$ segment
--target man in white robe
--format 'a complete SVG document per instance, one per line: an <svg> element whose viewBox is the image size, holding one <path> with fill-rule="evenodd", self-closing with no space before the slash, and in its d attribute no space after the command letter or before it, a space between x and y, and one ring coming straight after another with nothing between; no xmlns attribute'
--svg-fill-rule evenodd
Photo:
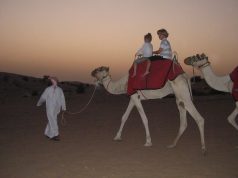
<svg viewBox="0 0 238 178"><path fill-rule="evenodd" d="M42 95L41 96L37 104L37 106L41 106L45 101L46 103L46 110L48 121L48 123L45 129L45 135L49 138L53 140L58 141L60 140L59 135L59 130L57 120L57 116L60 112L62 108L63 111L66 111L66 107L64 94L62 89L58 86L57 87L58 79L55 77L49 77L49 78L51 81L52 85L46 88Z"/></svg>

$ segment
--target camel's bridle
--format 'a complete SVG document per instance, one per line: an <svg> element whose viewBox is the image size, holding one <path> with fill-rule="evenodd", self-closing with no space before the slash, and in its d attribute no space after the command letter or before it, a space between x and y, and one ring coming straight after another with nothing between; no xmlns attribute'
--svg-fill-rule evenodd
<svg viewBox="0 0 238 178"><path fill-rule="evenodd" d="M207 62L197 67L198 69L202 69L210 65L210 63L207 59ZM194 69L194 65L192 63L193 71L193 78L195 74ZM198 61L200 60L196 60L196 62Z"/></svg>
<svg viewBox="0 0 238 178"><path fill-rule="evenodd" d="M200 69L204 68L210 65L210 62L208 60L207 62L197 67Z"/></svg>
<svg viewBox="0 0 238 178"><path fill-rule="evenodd" d="M196 62L198 62L205 59L207 60L206 63L203 64L197 67L200 69L204 68L210 65L210 61L209 63L207 56L206 58L205 54L200 55L196 54L198 55L191 57L194 61L191 65L194 67L193 63Z"/></svg>
<svg viewBox="0 0 238 178"><path fill-rule="evenodd" d="M111 81L111 75L110 77L109 72L107 75L103 76L99 81L99 79L97 80L101 83L105 82L103 81L106 80L108 78L110 78L110 80L107 85L106 88L107 90L108 88L108 87Z"/></svg>

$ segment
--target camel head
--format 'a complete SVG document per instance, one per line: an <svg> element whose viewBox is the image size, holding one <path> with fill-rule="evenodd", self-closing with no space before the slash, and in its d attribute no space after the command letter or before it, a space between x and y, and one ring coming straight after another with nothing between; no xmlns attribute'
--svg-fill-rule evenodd
<svg viewBox="0 0 238 178"><path fill-rule="evenodd" d="M197 68L200 68L207 64L209 64L208 58L203 52L201 55L197 54L193 56L187 57L188 58L184 59L184 63L188 65L190 65Z"/></svg>
<svg viewBox="0 0 238 178"><path fill-rule="evenodd" d="M100 67L99 67L95 69L91 72L91 75L97 79L97 81L102 82L103 79L109 76L109 67L102 66Z"/></svg>

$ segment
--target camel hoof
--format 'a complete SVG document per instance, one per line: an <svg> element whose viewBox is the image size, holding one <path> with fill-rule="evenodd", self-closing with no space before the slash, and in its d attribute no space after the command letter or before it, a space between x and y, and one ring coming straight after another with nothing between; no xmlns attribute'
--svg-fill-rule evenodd
<svg viewBox="0 0 238 178"><path fill-rule="evenodd" d="M170 144L172 145L168 145L167 148L170 149L175 148L177 146L174 144Z"/></svg>
<svg viewBox="0 0 238 178"><path fill-rule="evenodd" d="M147 147L151 147L152 145L152 143L150 141L149 143L145 143L144 146Z"/></svg>
<svg viewBox="0 0 238 178"><path fill-rule="evenodd" d="M113 140L116 141L122 141L121 137L116 136L116 138L115 136Z"/></svg>
<svg viewBox="0 0 238 178"><path fill-rule="evenodd" d="M203 156L206 156L207 154L207 150L204 148L202 148L202 152Z"/></svg>

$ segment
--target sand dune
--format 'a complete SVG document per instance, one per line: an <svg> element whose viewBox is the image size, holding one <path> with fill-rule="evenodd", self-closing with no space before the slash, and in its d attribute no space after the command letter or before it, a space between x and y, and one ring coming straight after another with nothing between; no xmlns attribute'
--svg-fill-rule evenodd
<svg viewBox="0 0 238 178"><path fill-rule="evenodd" d="M236 147L238 144L238 132L227 122L226 118L234 108L234 102L230 95L219 94L198 96L194 96L194 102L198 110L205 119L205 136L208 153L206 156L202 156L201 150L199 132L195 123L188 114L188 127L181 139L176 148L167 150L166 146L170 144L176 135L179 127L179 117L174 98L168 98L157 100L143 101L143 105L148 116L153 145L151 148L144 147L145 134L142 122L137 111L133 110L126 125L122 136L123 142L114 142L113 139L119 127L121 118L127 106L129 99L126 95L111 95L105 92L102 88L97 90L95 96L87 109L80 114L76 115L65 115L67 123L64 125L60 124L61 141L57 142L49 141L42 135L47 121L44 106L39 108L35 106L38 99L39 95L28 97L16 94L11 97L9 88L4 91L3 83L1 83L1 93L0 142L0 152L1 156L0 165L0 177L7 178L101 178L238 178L238 167L237 163L238 151ZM93 86L89 86L81 93L76 92L77 87L73 87L71 92L66 92L66 100L68 111L75 112L80 110L88 101L93 90ZM37 84L39 88L43 89L44 85Z"/></svg>

